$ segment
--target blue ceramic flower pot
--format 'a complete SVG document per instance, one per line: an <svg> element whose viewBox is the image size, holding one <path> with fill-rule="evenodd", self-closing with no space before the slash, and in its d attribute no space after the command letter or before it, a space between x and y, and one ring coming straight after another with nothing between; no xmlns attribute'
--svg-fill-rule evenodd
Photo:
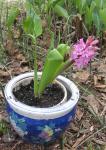
<svg viewBox="0 0 106 150"><path fill-rule="evenodd" d="M64 85L71 94L69 99L64 102L52 107L44 108L38 108L29 106L17 101L12 92L14 88L17 84L18 82L18 85L24 81L24 84L26 79L29 80L33 77L33 72L29 73L26 73L18 76L14 78L6 85L5 90L5 95L7 102L7 111L9 115L10 122L14 129L18 134L18 135L22 137L22 139L28 142L34 143L38 143L42 144L54 141L60 137L64 132L74 117L75 115L76 105L78 101L79 97L79 91L74 83L68 79L62 76L58 76L57 79L58 80Z"/></svg>

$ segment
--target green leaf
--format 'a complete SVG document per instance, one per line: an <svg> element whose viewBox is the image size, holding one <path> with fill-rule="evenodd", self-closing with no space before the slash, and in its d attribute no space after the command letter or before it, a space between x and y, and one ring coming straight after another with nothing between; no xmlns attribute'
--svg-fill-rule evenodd
<svg viewBox="0 0 106 150"><path fill-rule="evenodd" d="M49 51L46 61L44 67L42 75L40 82L39 89L39 94L41 94L47 85L53 81L54 79L54 75L57 70L61 65L63 61L63 57L61 55L56 49Z"/></svg>
<svg viewBox="0 0 106 150"><path fill-rule="evenodd" d="M24 32L28 34L32 34L33 35L34 24L32 19L29 15L23 22L23 26Z"/></svg>
<svg viewBox="0 0 106 150"><path fill-rule="evenodd" d="M97 30L97 34L101 33L100 32L101 27L100 20L99 16L97 12L93 13L93 21L95 26Z"/></svg>
<svg viewBox="0 0 106 150"><path fill-rule="evenodd" d="M101 8L99 12L101 23L102 21L102 24L106 25L106 8L102 9Z"/></svg>
<svg viewBox="0 0 106 150"><path fill-rule="evenodd" d="M92 1L90 8L92 10L92 14L97 5L95 1Z"/></svg>
<svg viewBox="0 0 106 150"><path fill-rule="evenodd" d="M81 0L78 0L74 1L77 9L80 10L81 6Z"/></svg>
<svg viewBox="0 0 106 150"><path fill-rule="evenodd" d="M93 15L92 9L87 6L86 9L86 15L85 13L86 17L85 15L85 21L88 27L88 30L90 30L92 26L93 20L92 13Z"/></svg>
<svg viewBox="0 0 106 150"><path fill-rule="evenodd" d="M67 20L69 16L67 10L65 9L61 6L57 4L56 6L55 4L54 11L58 16L65 17Z"/></svg>
<svg viewBox="0 0 106 150"><path fill-rule="evenodd" d="M90 7L92 0L87 0L88 7L89 5Z"/></svg>
<svg viewBox="0 0 106 150"><path fill-rule="evenodd" d="M97 9L102 9L104 7L105 1L106 0L95 0L96 6L97 4Z"/></svg>
<svg viewBox="0 0 106 150"><path fill-rule="evenodd" d="M66 44L61 44L59 45L58 45L57 49L60 54L61 55L62 55L64 60L63 61L61 65L59 66L61 67L58 67L53 77L55 79L57 76L58 75L66 69L65 66L67 66L67 60L68 62L67 58L65 61L65 57L67 53L68 55L70 51L70 47Z"/></svg>
<svg viewBox="0 0 106 150"><path fill-rule="evenodd" d="M42 34L42 25L40 17L36 15L35 14L33 18L30 16L27 17L23 22L23 26L24 30L27 34L31 34L36 36L37 37Z"/></svg>
<svg viewBox="0 0 106 150"><path fill-rule="evenodd" d="M76 7L78 10L80 14L84 14L85 9L84 9L86 6L87 5L86 0L76 0L75 3L76 3ZM84 11L83 12L83 10L84 10Z"/></svg>
<svg viewBox="0 0 106 150"><path fill-rule="evenodd" d="M81 5L83 10L84 5L85 7L86 1L87 0L81 0Z"/></svg>
<svg viewBox="0 0 106 150"><path fill-rule="evenodd" d="M53 5L53 7L57 4L61 6L66 2L63 0L54 0Z"/></svg>
<svg viewBox="0 0 106 150"><path fill-rule="evenodd" d="M34 33L36 36L37 37L41 35L42 33L42 23L40 17L37 15L35 15L33 19L34 25Z"/></svg>
<svg viewBox="0 0 106 150"><path fill-rule="evenodd" d="M64 66L66 63L64 59L65 53L66 55L69 51L70 47L66 44L61 44L57 47L58 48L50 51L49 52L49 53L47 57L43 71L43 72L40 83L39 89L39 93L41 94L47 85L51 83L57 76L58 75L61 73L64 68Z"/></svg>
<svg viewBox="0 0 106 150"><path fill-rule="evenodd" d="M55 6L55 5L59 4L60 5L64 4L64 0L48 0L47 4L46 5L49 11L50 8L54 8Z"/></svg>
<svg viewBox="0 0 106 150"><path fill-rule="evenodd" d="M18 8L16 7L12 7L9 11L8 17L7 20L7 25L10 30L11 30L13 24L16 18L19 14L20 12Z"/></svg>
<svg viewBox="0 0 106 150"><path fill-rule="evenodd" d="M37 68L37 55L35 50L34 53L34 93L36 97L38 96L39 82L38 81Z"/></svg>
<svg viewBox="0 0 106 150"><path fill-rule="evenodd" d="M26 18L23 22L23 26L24 30L27 34L31 34L36 37L40 36L42 33L42 24L40 16L36 13L32 5L33 4L27 3L26 2L27 14Z"/></svg>
<svg viewBox="0 0 106 150"><path fill-rule="evenodd" d="M57 49L59 52L63 57L64 59L65 54L69 53L70 47L66 44L59 44L57 48Z"/></svg>

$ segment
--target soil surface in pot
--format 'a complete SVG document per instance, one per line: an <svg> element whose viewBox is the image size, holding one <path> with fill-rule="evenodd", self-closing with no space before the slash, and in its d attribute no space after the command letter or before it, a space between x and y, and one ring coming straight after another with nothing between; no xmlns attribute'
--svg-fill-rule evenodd
<svg viewBox="0 0 106 150"><path fill-rule="evenodd" d="M30 84L26 85L20 85L20 88L18 89L15 88L13 91L13 93L17 100L19 100L21 102L30 106L34 106L43 108L44 107L51 107L57 104L63 99L64 95L63 91L59 85L55 83L51 84L47 87L46 88L42 95L41 94L40 98L34 96L34 84L33 79Z"/></svg>

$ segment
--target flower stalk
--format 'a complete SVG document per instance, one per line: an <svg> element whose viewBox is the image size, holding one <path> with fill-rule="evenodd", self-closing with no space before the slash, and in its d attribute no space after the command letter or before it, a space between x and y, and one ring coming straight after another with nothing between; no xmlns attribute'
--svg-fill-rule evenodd
<svg viewBox="0 0 106 150"><path fill-rule="evenodd" d="M66 44L60 44L57 48L50 51L48 53L44 66L42 73L42 75L40 81L38 81L37 70L37 59L36 54L35 52L34 59L35 59L34 64L34 90L35 96L37 96L41 95L48 84L52 83L55 78L65 70L71 66L75 64L77 68L83 68L87 66L89 62L93 59L96 53L96 50L100 49L95 45L97 45L99 41L94 39L94 37L90 37L92 36L88 37L87 41L85 43L83 39L81 39L75 44L74 44L72 48L73 50L74 51L70 52L70 47Z"/></svg>

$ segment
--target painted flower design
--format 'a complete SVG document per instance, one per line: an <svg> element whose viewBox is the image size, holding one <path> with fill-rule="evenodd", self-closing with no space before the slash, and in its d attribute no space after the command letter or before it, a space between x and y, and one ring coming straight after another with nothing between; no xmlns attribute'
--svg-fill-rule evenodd
<svg viewBox="0 0 106 150"><path fill-rule="evenodd" d="M38 129L39 130L41 130L41 134L40 132L39 137L43 139L47 142L51 140L54 136L55 133L58 133L62 131L62 129L57 127L57 129L54 123L50 123L49 125L45 125L44 127L39 126Z"/></svg>
<svg viewBox="0 0 106 150"><path fill-rule="evenodd" d="M50 140L52 135L53 135L53 129L46 125L45 126L42 131L40 135L38 136L46 140L47 141L49 141Z"/></svg>
<svg viewBox="0 0 106 150"><path fill-rule="evenodd" d="M25 121L25 119L24 118L20 119L18 118L16 114L12 113L10 117L10 121L15 131L22 137L25 135L27 135L27 130L26 132L27 127Z"/></svg>
<svg viewBox="0 0 106 150"><path fill-rule="evenodd" d="M87 65L91 60L92 59L94 58L96 51L96 50L100 49L95 45L97 45L99 41L94 39L94 37L90 36L90 38L89 36L87 40L85 43L83 39L81 39L74 45L73 46L74 49L71 56L72 59L75 63L78 68L82 68L87 66Z"/></svg>

